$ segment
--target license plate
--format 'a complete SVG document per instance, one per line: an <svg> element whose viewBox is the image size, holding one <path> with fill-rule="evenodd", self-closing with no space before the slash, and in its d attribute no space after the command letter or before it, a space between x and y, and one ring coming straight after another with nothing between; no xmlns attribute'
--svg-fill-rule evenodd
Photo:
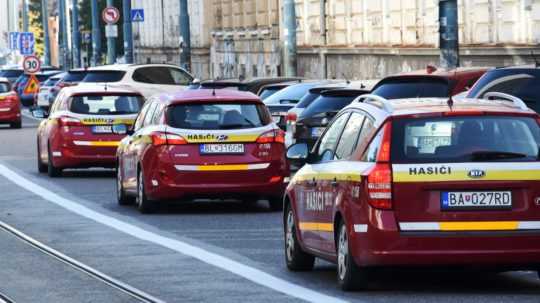
<svg viewBox="0 0 540 303"><path fill-rule="evenodd" d="M476 192L441 192L441 209L445 210L462 209L508 209L512 208L512 196L510 191L482 191Z"/></svg>
<svg viewBox="0 0 540 303"><path fill-rule="evenodd" d="M200 153L203 154L243 154L244 152L244 145L242 144L201 144L200 147Z"/></svg>
<svg viewBox="0 0 540 303"><path fill-rule="evenodd" d="M311 134L313 135L311 136L317 138L320 137L322 135L325 129L326 128L320 127L316 127L314 129L313 127Z"/></svg>
<svg viewBox="0 0 540 303"><path fill-rule="evenodd" d="M112 133L113 131L112 126L110 125L95 125L93 126L92 127L92 132L96 134L101 134Z"/></svg>

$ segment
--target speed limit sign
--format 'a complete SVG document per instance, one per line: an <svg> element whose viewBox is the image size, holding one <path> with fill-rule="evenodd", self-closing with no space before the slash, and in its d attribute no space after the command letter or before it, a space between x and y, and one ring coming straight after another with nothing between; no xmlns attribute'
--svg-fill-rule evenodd
<svg viewBox="0 0 540 303"><path fill-rule="evenodd" d="M23 61L23 68L25 73L30 74L34 74L39 72L41 68L41 63L38 57L33 55L29 55L31 56L26 56Z"/></svg>

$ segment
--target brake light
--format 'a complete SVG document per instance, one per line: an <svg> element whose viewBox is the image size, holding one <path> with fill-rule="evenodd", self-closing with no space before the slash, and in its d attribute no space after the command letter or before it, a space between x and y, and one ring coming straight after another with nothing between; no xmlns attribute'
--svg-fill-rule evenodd
<svg viewBox="0 0 540 303"><path fill-rule="evenodd" d="M291 113L288 113L286 118L286 122L289 123L293 124L297 122L298 117L296 113L289 112Z"/></svg>
<svg viewBox="0 0 540 303"><path fill-rule="evenodd" d="M260 135L256 141L258 143L280 143L284 144L285 142L285 133L281 130L273 130L264 133Z"/></svg>
<svg viewBox="0 0 540 303"><path fill-rule="evenodd" d="M372 207L379 209L392 209L392 172L389 163L377 163L373 169L369 174L367 180L368 202Z"/></svg>
<svg viewBox="0 0 540 303"><path fill-rule="evenodd" d="M154 146L169 145L184 145L189 143L182 137L183 136L178 135L161 132L156 132L151 134L152 143Z"/></svg>
<svg viewBox="0 0 540 303"><path fill-rule="evenodd" d="M383 127L382 131L384 132L377 158L375 167L373 169L369 174L367 178L368 203L373 207L379 209L392 209L392 172L390 163L391 147L391 138L392 126L391 122L387 122Z"/></svg>
<svg viewBox="0 0 540 303"><path fill-rule="evenodd" d="M58 118L59 124L59 126L81 126L82 124L80 120L76 118L67 116L62 116Z"/></svg>

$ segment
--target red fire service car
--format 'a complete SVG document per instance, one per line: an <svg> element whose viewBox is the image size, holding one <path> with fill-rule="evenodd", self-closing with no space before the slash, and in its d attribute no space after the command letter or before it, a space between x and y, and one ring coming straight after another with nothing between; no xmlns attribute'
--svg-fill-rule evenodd
<svg viewBox="0 0 540 303"><path fill-rule="evenodd" d="M362 96L338 114L310 153L304 144L291 145L287 154L289 160L305 164L292 179L286 191L284 206L285 255L288 268L296 271L312 269L315 256L337 263L339 284L345 291L365 287L373 268L387 266L462 266L495 268L499 270L540 269L540 166L539 155L540 137L539 116L517 98L495 92L490 100L468 99L456 102L446 99L405 99L389 101L377 96Z"/></svg>
<svg viewBox="0 0 540 303"><path fill-rule="evenodd" d="M117 176L118 200L120 204L129 204L136 197L135 202L142 213L153 211L156 201L186 198L223 198L227 197L252 198L261 197L268 200L272 209L281 209L283 192L285 188L284 180L289 174L284 145L284 134L272 120L268 111L260 99L251 93L228 90L213 90L204 89L185 91L151 98L144 107L136 120L133 134L122 141L118 149L118 172Z"/></svg>
<svg viewBox="0 0 540 303"><path fill-rule="evenodd" d="M0 77L0 123L9 123L11 128L21 128L22 125L21 120L21 110L20 101L16 93L13 89L8 79Z"/></svg>
<svg viewBox="0 0 540 303"><path fill-rule="evenodd" d="M49 117L40 123L37 133L37 163L39 172L48 172L50 177L59 177L64 168L116 167L116 150L120 140L126 136L128 130L133 123L144 102L142 95L130 89L101 84L85 84L62 89L51 108Z"/></svg>

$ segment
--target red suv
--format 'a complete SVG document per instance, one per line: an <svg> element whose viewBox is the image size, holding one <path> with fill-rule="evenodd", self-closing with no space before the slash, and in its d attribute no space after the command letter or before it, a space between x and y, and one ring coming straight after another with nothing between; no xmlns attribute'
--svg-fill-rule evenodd
<svg viewBox="0 0 540 303"><path fill-rule="evenodd" d="M213 90L201 89L162 95L151 98L145 105L135 123L133 134L122 141L117 151L118 163L117 177L118 199L119 204L128 204L135 201L141 212L152 212L159 200L170 200L192 198L247 198L262 197L269 200L271 209L282 209L282 197L285 187L285 178L289 176L288 164L285 157L284 134L272 120L270 114L260 99L251 93L228 90Z"/></svg>
<svg viewBox="0 0 540 303"><path fill-rule="evenodd" d="M540 162L539 157L540 137L539 116L518 100L484 100L468 99L461 101L419 98L389 101L377 96L369 95L361 97L339 113L310 153L305 144L292 145L288 151L288 158L298 164L305 163L291 181L286 191L284 219L286 261L288 268L295 271L312 269L315 257L338 263L338 282L344 290L365 287L372 269L383 266L417 266L458 265L494 268L504 270L540 270Z"/></svg>

